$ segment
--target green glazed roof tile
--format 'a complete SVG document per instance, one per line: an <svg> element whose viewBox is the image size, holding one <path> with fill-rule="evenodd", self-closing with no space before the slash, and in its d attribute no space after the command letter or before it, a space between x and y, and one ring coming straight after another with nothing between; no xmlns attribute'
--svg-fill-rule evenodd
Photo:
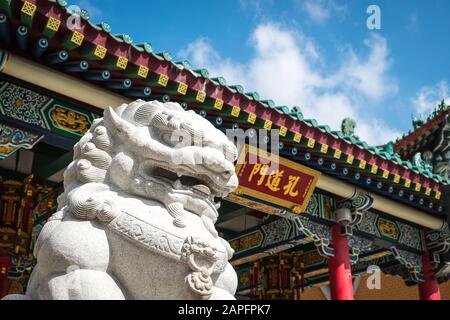
<svg viewBox="0 0 450 320"><path fill-rule="evenodd" d="M339 138L339 139L343 139L344 136L342 132L337 130L334 130L330 132L333 136Z"/></svg>
<svg viewBox="0 0 450 320"><path fill-rule="evenodd" d="M203 68L204 69L197 69L192 71L198 75L196 76L200 76L207 79L209 78L209 72L208 70Z"/></svg>
<svg viewBox="0 0 450 320"><path fill-rule="evenodd" d="M330 127L327 125L318 125L318 127L319 129L328 133L332 132L331 131Z"/></svg>
<svg viewBox="0 0 450 320"><path fill-rule="evenodd" d="M132 42L132 38L128 35L124 34L119 34L115 35L111 35L113 39L117 41L118 42L123 42L129 44L133 43Z"/></svg>
<svg viewBox="0 0 450 320"><path fill-rule="evenodd" d="M281 113L285 114L289 114L289 107L285 106L276 106L275 109Z"/></svg>
<svg viewBox="0 0 450 320"><path fill-rule="evenodd" d="M138 44L133 45L134 48L140 52L145 52L149 54L153 52L152 44L145 42L144 43Z"/></svg>
<svg viewBox="0 0 450 320"><path fill-rule="evenodd" d="M384 151L379 151L379 155L384 158L390 160L391 158L391 156L388 152Z"/></svg>
<svg viewBox="0 0 450 320"><path fill-rule="evenodd" d="M79 12L80 17L84 20L89 21L90 17L90 16L89 12L85 9L81 9L81 12ZM69 9L71 9L70 5L69 7L66 7L66 12L68 12L70 14L74 13ZM95 26L94 28L96 28Z"/></svg>
<svg viewBox="0 0 450 320"><path fill-rule="evenodd" d="M215 78L210 78L210 81L217 85L224 86L226 86L227 83L225 78L221 77L213 77Z"/></svg>
<svg viewBox="0 0 450 320"><path fill-rule="evenodd" d="M238 93L242 94L244 93L244 89L243 86L239 85L231 85L226 87L229 89L234 93Z"/></svg>
<svg viewBox="0 0 450 320"><path fill-rule="evenodd" d="M267 107L274 108L276 107L274 106L276 106L274 101L269 99L270 100L260 100L259 102L265 106Z"/></svg>
<svg viewBox="0 0 450 320"><path fill-rule="evenodd" d="M190 70L192 67L189 61L185 60L183 60L173 63L183 69Z"/></svg>
<svg viewBox="0 0 450 320"><path fill-rule="evenodd" d="M246 95L246 96L251 99L257 101L260 99L259 94L256 92L249 92L244 94Z"/></svg>
<svg viewBox="0 0 450 320"><path fill-rule="evenodd" d="M353 144L354 143L354 139L350 136L346 135L344 135L343 139L348 142Z"/></svg>
<svg viewBox="0 0 450 320"><path fill-rule="evenodd" d="M333 130L334 131L330 131L330 135L334 138L337 139L335 138L339 138L337 134L337 131Z"/></svg>
<svg viewBox="0 0 450 320"><path fill-rule="evenodd" d="M303 121L309 124L313 127L317 127L318 123L316 119L304 119Z"/></svg>
<svg viewBox="0 0 450 320"><path fill-rule="evenodd" d="M412 169L412 165L410 161L403 161L403 163L408 169Z"/></svg>
<svg viewBox="0 0 450 320"><path fill-rule="evenodd" d="M277 107L272 108L278 113L284 115L285 114L282 109L281 109Z"/></svg>
<svg viewBox="0 0 450 320"><path fill-rule="evenodd" d="M301 108L298 106L294 106L291 108L291 112L300 113L302 113Z"/></svg>
<svg viewBox="0 0 450 320"><path fill-rule="evenodd" d="M234 93L243 94L248 98L259 102L262 106L272 108L281 114L285 114L298 121L302 121L306 124L317 128L322 131L332 135L337 138L342 139L361 148L378 155L384 159L391 160L417 173L420 173L431 177L437 181L448 183L448 180L421 168L418 168L409 161L403 161L397 154L393 155L376 147L370 146L364 141L359 140L352 136L346 136L342 131L332 131L328 125L318 125L317 119L305 119L301 111L301 107L295 106L290 109L286 106L276 106L274 100L260 100L260 95L256 92L252 92L244 93L244 89L242 85L233 85L227 86L226 78L220 77L209 78L209 73L207 69L200 69L192 70L191 64L184 59L173 64L178 68L188 70L196 76L200 76L209 80L216 85L224 86ZM150 43L137 44L133 45L131 36L124 34L111 35L116 41L131 44L136 50L152 55L161 61L172 61L172 57L169 52L153 53L153 49ZM98 31L111 32L111 26L107 23L103 22L95 24L88 21L89 24ZM429 121L450 107L445 105L438 108L426 119ZM54 3L56 3L63 7L67 6L66 0L48 0ZM89 20L89 14L87 10L82 10L80 14L84 20ZM407 135L403 134L401 138L397 138L398 141L415 131L409 130Z"/></svg>
<svg viewBox="0 0 450 320"><path fill-rule="evenodd" d="M360 147L364 147L364 145L363 141L359 140L357 140L355 141L355 145L356 145Z"/></svg>
<svg viewBox="0 0 450 320"><path fill-rule="evenodd" d="M395 154L391 156L391 160L397 163L397 164L401 164L402 162L402 161L399 156L398 154Z"/></svg>
<svg viewBox="0 0 450 320"><path fill-rule="evenodd" d="M172 59L172 57L169 52L165 51L164 52L156 53L153 54L154 56L160 60L171 61Z"/></svg>
<svg viewBox="0 0 450 320"><path fill-rule="evenodd" d="M104 22L98 23L93 23L89 21L87 22L94 28L99 31L103 31L107 33L110 33L111 31L111 27L108 23Z"/></svg>

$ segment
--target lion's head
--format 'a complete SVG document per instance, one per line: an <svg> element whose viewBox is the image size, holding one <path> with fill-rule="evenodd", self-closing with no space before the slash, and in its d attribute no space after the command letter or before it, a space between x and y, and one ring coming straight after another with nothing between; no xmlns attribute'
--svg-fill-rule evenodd
<svg viewBox="0 0 450 320"><path fill-rule="evenodd" d="M237 156L236 146L228 140L226 136L205 119L192 111L186 111L177 103L148 102L137 100L129 105L125 104L115 109L109 108L104 111L104 118L96 120L90 129L74 147L74 160L66 170L64 179L65 191L60 200L60 207L69 206L70 211L79 218L90 219L110 220L117 215L115 205L99 195L102 190L117 190L161 202L173 217L175 225L184 227L183 217L191 212L200 216L211 233L217 235L213 225L217 218L217 211L220 199L235 189L238 183L233 164Z"/></svg>

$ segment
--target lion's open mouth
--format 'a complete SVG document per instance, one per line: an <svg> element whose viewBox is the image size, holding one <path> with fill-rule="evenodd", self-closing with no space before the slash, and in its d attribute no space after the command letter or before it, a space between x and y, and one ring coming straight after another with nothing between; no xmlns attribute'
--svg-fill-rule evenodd
<svg viewBox="0 0 450 320"><path fill-rule="evenodd" d="M200 178L174 172L165 168L154 166L150 170L147 174L152 177L160 179L171 185L176 191L184 191L189 190L200 197L205 198L205 200L209 200L217 209L220 205L221 198L218 192L215 192L214 189L209 187L210 183L205 181Z"/></svg>

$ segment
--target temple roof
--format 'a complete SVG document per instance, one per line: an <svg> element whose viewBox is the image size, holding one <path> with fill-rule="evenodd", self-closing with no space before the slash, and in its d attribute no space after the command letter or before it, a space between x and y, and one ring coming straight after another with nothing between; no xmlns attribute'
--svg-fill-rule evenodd
<svg viewBox="0 0 450 320"><path fill-rule="evenodd" d="M209 74L208 70L194 67L187 61L175 61L170 53L155 51L150 43L134 44L130 35L114 34L110 25L104 22L94 23L89 18L89 14L85 9L80 13L81 19L74 22L65 0L0 0L0 31L10 29L7 33L1 31L0 44L6 49L53 68L125 96L136 98L159 98L188 103L189 107L218 125L234 128L250 128L279 129L281 154L291 157L302 156L302 160L340 177L367 186L372 185L375 190L410 203L423 206L426 210L430 209L442 211L441 198L442 186L450 183L448 179L400 156L402 145L415 133L382 147L371 146L352 134L331 130L329 126L319 123L314 119L305 119L299 107L278 106L273 100L262 97L256 92L246 90L240 84L230 84L222 77ZM434 119L441 119L444 113L448 114L448 107L428 122L433 124ZM415 131L427 130L425 125Z"/></svg>
<svg viewBox="0 0 450 320"><path fill-rule="evenodd" d="M450 114L450 105L447 105L443 100L429 115L426 120L413 119L413 129L407 133L396 139L394 146L395 151L400 154L404 158L411 158L428 140L439 128L444 122Z"/></svg>

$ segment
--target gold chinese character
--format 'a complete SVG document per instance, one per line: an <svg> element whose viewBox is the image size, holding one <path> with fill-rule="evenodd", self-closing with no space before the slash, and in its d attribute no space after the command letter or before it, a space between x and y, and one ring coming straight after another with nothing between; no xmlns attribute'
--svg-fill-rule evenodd
<svg viewBox="0 0 450 320"><path fill-rule="evenodd" d="M252 171L248 179L248 182L251 182L254 176L254 175L259 173L261 168L261 164L260 163L256 163L253 167Z"/></svg>
<svg viewBox="0 0 450 320"><path fill-rule="evenodd" d="M258 182L257 183L258 186L262 185L265 179L268 174L269 165L266 164L261 167L260 174L261 176Z"/></svg>
<svg viewBox="0 0 450 320"><path fill-rule="evenodd" d="M289 175L289 181L287 185L283 187L284 191L284 195L288 195L292 197L296 197L298 195L298 191L296 190L295 189L301 177Z"/></svg>
<svg viewBox="0 0 450 320"><path fill-rule="evenodd" d="M281 179L284 173L284 171L277 170L271 175L269 175L266 183L266 187L275 192L280 190L279 185L281 181Z"/></svg>
<svg viewBox="0 0 450 320"><path fill-rule="evenodd" d="M251 182L256 174L258 174L261 176L258 181L257 184L258 186L262 185L266 176L269 166L267 165L261 165L260 163L256 163L258 164L255 164L250 175L248 179L249 182Z"/></svg>

